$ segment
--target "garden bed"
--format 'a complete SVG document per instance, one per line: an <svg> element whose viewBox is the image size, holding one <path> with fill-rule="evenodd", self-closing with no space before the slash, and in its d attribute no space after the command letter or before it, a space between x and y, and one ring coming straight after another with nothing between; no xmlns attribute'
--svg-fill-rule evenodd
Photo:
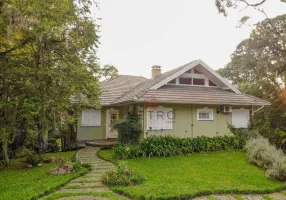
<svg viewBox="0 0 286 200"><path fill-rule="evenodd" d="M231 150L229 151L221 151L205 153L196 153L182 156L143 158L137 158L124 161L130 169L137 172L142 176L147 179L144 183L134 186L112 186L111 189L116 192L121 193L136 199L165 199L190 198L196 196L211 194L232 193L236 194L241 193L247 194L252 193L268 193L278 191L286 188L284 183L272 180L266 177L264 171L248 162L247 158L243 151L237 150ZM112 150L103 150L99 152L99 156L107 160L117 162L114 158Z"/></svg>

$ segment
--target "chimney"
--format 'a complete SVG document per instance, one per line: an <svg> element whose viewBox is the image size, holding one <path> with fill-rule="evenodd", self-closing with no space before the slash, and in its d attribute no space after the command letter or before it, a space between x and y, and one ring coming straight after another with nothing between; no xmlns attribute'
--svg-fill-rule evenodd
<svg viewBox="0 0 286 200"><path fill-rule="evenodd" d="M152 78L154 79L156 77L161 74L161 66L155 65L153 66L152 67Z"/></svg>

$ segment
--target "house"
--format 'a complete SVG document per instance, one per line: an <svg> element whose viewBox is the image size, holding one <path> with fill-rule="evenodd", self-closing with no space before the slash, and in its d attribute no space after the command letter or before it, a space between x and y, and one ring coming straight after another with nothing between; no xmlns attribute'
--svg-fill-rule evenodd
<svg viewBox="0 0 286 200"><path fill-rule="evenodd" d="M152 66L152 78L148 79L138 76L121 75L112 80L102 83L101 110L82 110L82 116L77 128L77 137L78 141L82 141L113 138L117 138L117 132L112 127L114 123L118 120L126 118L129 112L136 106L144 130L141 135L141 139L149 135L170 134L180 137L215 136L222 136L230 133L228 125L238 128L247 128L249 123L251 113L254 108L258 109L271 104L267 101L245 94L240 91L201 60L196 60L162 74L159 66Z"/></svg>

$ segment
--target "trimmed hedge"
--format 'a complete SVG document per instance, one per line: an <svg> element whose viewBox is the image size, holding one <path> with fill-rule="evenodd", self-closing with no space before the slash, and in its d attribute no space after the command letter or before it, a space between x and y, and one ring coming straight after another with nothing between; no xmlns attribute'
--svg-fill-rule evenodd
<svg viewBox="0 0 286 200"><path fill-rule="evenodd" d="M205 152L225 150L239 149L243 149L245 142L241 137L237 136L231 136L207 137L203 136L194 138L180 138L172 136L150 136L145 139L138 145L120 145L115 148L115 156L119 159L128 159L132 158L137 157L168 156L187 154L195 152Z"/></svg>

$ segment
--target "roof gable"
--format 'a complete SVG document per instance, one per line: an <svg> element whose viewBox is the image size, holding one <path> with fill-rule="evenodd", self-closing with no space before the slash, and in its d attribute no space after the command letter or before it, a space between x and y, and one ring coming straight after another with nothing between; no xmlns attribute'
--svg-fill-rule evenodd
<svg viewBox="0 0 286 200"><path fill-rule="evenodd" d="M163 80L155 84L151 87L149 88L152 90L156 90L176 78L182 75L193 68L197 67L195 66L200 66L204 69L206 70L207 74L204 74L209 77L211 76L214 81L222 84L228 89L229 89L238 94L241 94L241 92L237 89L230 83L224 78L211 68L205 63L201 60L196 60L192 62L185 65L179 70L178 70L171 74Z"/></svg>
<svg viewBox="0 0 286 200"><path fill-rule="evenodd" d="M228 105L270 105L270 103L261 99L248 95L243 94L225 79L222 77L201 60L196 60L164 73L155 78L142 80L137 86L132 87L127 91L122 93L122 95L110 102L109 105L116 105L134 102L144 102L153 96L161 102L168 103L177 103L200 104L212 104L219 105L223 104ZM197 87L192 85L188 86L173 84L167 84L175 78L180 76L192 68L197 69L203 74L209 77L212 82L215 82L215 85L219 85L219 87L211 87L205 86ZM202 68L194 68L199 66ZM114 82L110 85L116 84ZM112 91L113 94L116 91Z"/></svg>

